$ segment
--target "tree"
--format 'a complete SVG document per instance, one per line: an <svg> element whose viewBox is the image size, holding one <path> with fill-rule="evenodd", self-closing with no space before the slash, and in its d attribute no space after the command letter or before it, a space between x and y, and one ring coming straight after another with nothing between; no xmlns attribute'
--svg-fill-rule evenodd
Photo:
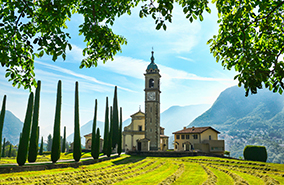
<svg viewBox="0 0 284 185"><path fill-rule="evenodd" d="M5 145L6 147L5 142L5 137L4 139L2 149L2 153L1 157L5 157Z"/></svg>
<svg viewBox="0 0 284 185"><path fill-rule="evenodd" d="M66 149L66 126L64 126L64 137L62 143L62 153L65 153Z"/></svg>
<svg viewBox="0 0 284 185"><path fill-rule="evenodd" d="M18 149L17 158L17 162L19 166L21 166L25 164L27 158L28 146L30 137L31 123L32 116L33 110L33 92L31 92L29 96L28 104L27 107L26 114L23 127L22 132L20 135L19 145Z"/></svg>
<svg viewBox="0 0 284 185"><path fill-rule="evenodd" d="M4 95L3 100L2 106L0 114L0 145L2 142L2 136L4 121L6 109L6 95ZM1 145L0 147L0 154L1 152Z"/></svg>
<svg viewBox="0 0 284 185"><path fill-rule="evenodd" d="M79 102L78 87L78 83L76 80L75 87L75 102L74 125L74 134L73 157L76 162L80 161L82 149L81 148L81 141L80 132L79 115Z"/></svg>
<svg viewBox="0 0 284 185"><path fill-rule="evenodd" d="M97 148L96 143L96 133L97 135L96 130L97 114L97 98L95 101L95 107L94 114L93 123L92 134L91 153L92 156L95 160L96 154L96 146Z"/></svg>
<svg viewBox="0 0 284 185"><path fill-rule="evenodd" d="M94 159L98 159L99 158L100 148L100 131L98 127L97 129L94 142L95 142L94 147L92 154L92 156Z"/></svg>
<svg viewBox="0 0 284 185"><path fill-rule="evenodd" d="M60 152L61 154L60 147L60 131L61 113L62 96L61 85L61 80L58 81L57 94L56 106L54 122L53 137L52 146L51 155L51 159L54 164L60 157Z"/></svg>
<svg viewBox="0 0 284 185"><path fill-rule="evenodd" d="M117 86L115 86L113 102L113 129L112 134L113 132L112 141L112 147L115 148L118 143L119 137L119 123L118 110L117 93Z"/></svg>
<svg viewBox="0 0 284 185"><path fill-rule="evenodd" d="M12 85L22 85L27 89L36 84L34 70L34 63L35 57L40 58L45 54L51 55L54 62L61 56L65 61L67 49L73 49L68 41L70 35L63 29L67 28L65 23L75 12L84 16L84 21L79 27L79 34L85 36L86 46L83 50L84 57L79 68L97 66L97 61L101 60L105 62L113 57L121 49L121 45L128 43L123 36L116 35L111 28L117 18L126 13L131 15L131 10L143 2L139 15L141 18L151 16L154 20L157 30L167 28L166 24L171 23L173 18L172 13L174 3L178 3L186 17L190 22L198 19L202 22L204 11L211 13L208 0L185 1L181 0L162 1L150 0L150 4L143 0L111 1L84 1L80 0L46 1L25 1L21 0L13 2L3 2L1 8L0 25L1 29L0 36L0 51L1 65L7 67L5 76L13 81ZM239 85L243 84L248 96L248 92L255 93L264 85L275 92L283 93L283 84L282 80L284 76L283 68L284 64L282 55L284 51L282 43L284 38L282 27L284 19L283 15L284 1L280 0L274 0L260 1L256 0L240 1L234 1L212 0L218 11L219 33L208 41L213 56L228 70L234 69L239 73L234 77L239 80Z"/></svg>
<svg viewBox="0 0 284 185"><path fill-rule="evenodd" d="M118 141L118 147L117 152L119 156L120 156L122 149L122 107L120 107L120 124L119 128Z"/></svg>
<svg viewBox="0 0 284 185"><path fill-rule="evenodd" d="M108 101L108 97L106 97L106 102L105 117L105 121L104 136L103 151L104 154L108 153L107 152L108 145L108 141L109 125L109 114Z"/></svg>
<svg viewBox="0 0 284 185"><path fill-rule="evenodd" d="M113 113L112 106L110 106L110 126L108 136L107 143L108 141L107 146L107 151L106 155L109 157L111 156L112 150L113 149L112 144L113 128Z"/></svg>
<svg viewBox="0 0 284 185"><path fill-rule="evenodd" d="M9 150L8 157L11 157L12 155L12 144L9 145Z"/></svg>
<svg viewBox="0 0 284 185"><path fill-rule="evenodd" d="M43 136L41 139L41 143L39 153L39 155L43 155Z"/></svg>
<svg viewBox="0 0 284 185"><path fill-rule="evenodd" d="M53 141L51 134L48 135L47 144L47 151L51 151L52 145L52 139Z"/></svg>
<svg viewBox="0 0 284 185"><path fill-rule="evenodd" d="M40 95L41 81L38 81L36 90L35 94L35 98L33 114L31 133L29 149L28 161L31 162L35 162L37 158L38 150L38 140L39 134L38 123L39 113L40 99Z"/></svg>

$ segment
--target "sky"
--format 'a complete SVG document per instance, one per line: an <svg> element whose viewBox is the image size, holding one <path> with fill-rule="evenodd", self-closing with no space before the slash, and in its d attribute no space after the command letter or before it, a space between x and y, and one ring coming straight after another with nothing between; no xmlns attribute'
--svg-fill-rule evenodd
<svg viewBox="0 0 284 185"><path fill-rule="evenodd" d="M113 29L114 33L124 36L129 44L121 46L123 51L115 56L113 61L109 61L104 64L100 61L97 67L78 69L82 58L82 50L86 45L83 36L78 35L78 26L83 21L83 17L79 15L73 15L70 22L67 22L68 30L71 36L72 51L68 51L66 59L53 62L49 56L45 56L35 61L35 69L36 79L42 82L41 93L39 122L40 130L40 135L46 138L49 133L53 133L57 85L58 80L62 80L62 104L61 125L63 134L63 126L67 126L67 135L73 133L74 127L74 102L75 82L79 81L79 96L80 122L81 126L93 119L95 98L98 100L98 121L104 121L104 113L107 96L109 100L109 104L112 105L114 90L114 86L118 86L118 105L123 108L123 120L127 119L141 108L144 113L144 73L150 61L151 53L153 47L155 62L160 70L161 78L161 113L174 105L183 106L201 104L213 104L221 92L227 88L238 84L232 79L237 73L233 71L224 70L220 63L217 63L206 43L213 35L218 33L217 12L215 6L211 5L212 14L204 13L204 18L202 22L195 20L192 24L185 17L180 6L175 3L173 14L173 22L167 25L167 30L156 30L154 20L150 17L139 19L140 5L132 11L130 16L126 14L116 19ZM5 68L0 67L0 101L2 105L3 95L7 95L7 109L22 121L24 121L29 93L29 90L19 89L11 85L5 77Z"/></svg>

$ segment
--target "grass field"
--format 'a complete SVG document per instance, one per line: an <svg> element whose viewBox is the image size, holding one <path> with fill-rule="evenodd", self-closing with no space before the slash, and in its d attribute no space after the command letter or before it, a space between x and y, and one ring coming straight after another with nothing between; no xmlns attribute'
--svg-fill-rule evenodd
<svg viewBox="0 0 284 185"><path fill-rule="evenodd" d="M235 184L255 184L259 185L266 184L284 184L284 164L277 164L257 162L237 160L219 158L215 157L185 157L177 158L137 157L126 155L122 155L121 157L106 161L101 162L94 164L81 166L77 168L67 168L39 171L34 171L16 173L0 174L0 184L122 184L178 184L216 184L220 185Z"/></svg>

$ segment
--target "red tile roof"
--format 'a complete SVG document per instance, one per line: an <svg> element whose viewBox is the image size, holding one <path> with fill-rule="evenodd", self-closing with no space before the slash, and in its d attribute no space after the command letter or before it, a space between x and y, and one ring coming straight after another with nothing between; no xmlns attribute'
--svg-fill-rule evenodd
<svg viewBox="0 0 284 185"><path fill-rule="evenodd" d="M160 135L160 138L170 138L168 136L164 135Z"/></svg>
<svg viewBox="0 0 284 185"><path fill-rule="evenodd" d="M182 130L175 132L172 133L175 134L179 134L194 133L202 133L207 130L210 129L211 129L219 134L220 132L211 127L189 127L191 128L186 128Z"/></svg>

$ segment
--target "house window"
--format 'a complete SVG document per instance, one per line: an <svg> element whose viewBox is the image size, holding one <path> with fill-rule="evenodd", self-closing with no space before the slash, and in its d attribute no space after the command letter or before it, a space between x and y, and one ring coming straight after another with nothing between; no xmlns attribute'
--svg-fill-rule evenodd
<svg viewBox="0 0 284 185"><path fill-rule="evenodd" d="M138 127L139 132L140 131L142 131L142 126L140 124Z"/></svg>
<svg viewBox="0 0 284 185"><path fill-rule="evenodd" d="M175 149L177 149L177 145L175 145Z"/></svg>
<svg viewBox="0 0 284 185"><path fill-rule="evenodd" d="M196 134L194 134L193 137L194 139L198 139L198 135Z"/></svg>
<svg viewBox="0 0 284 185"><path fill-rule="evenodd" d="M184 139L186 137L183 135L181 135L181 139Z"/></svg>
<svg viewBox="0 0 284 185"><path fill-rule="evenodd" d="M209 140L211 140L211 135L209 135Z"/></svg>
<svg viewBox="0 0 284 185"><path fill-rule="evenodd" d="M176 139L180 139L180 135L176 135Z"/></svg>
<svg viewBox="0 0 284 185"><path fill-rule="evenodd" d="M186 135L186 139L189 139L190 138L189 135Z"/></svg>

